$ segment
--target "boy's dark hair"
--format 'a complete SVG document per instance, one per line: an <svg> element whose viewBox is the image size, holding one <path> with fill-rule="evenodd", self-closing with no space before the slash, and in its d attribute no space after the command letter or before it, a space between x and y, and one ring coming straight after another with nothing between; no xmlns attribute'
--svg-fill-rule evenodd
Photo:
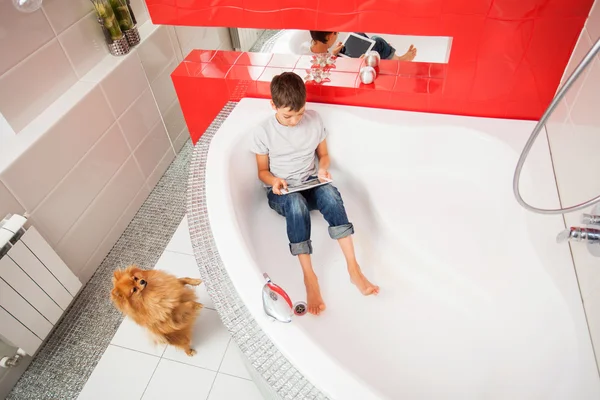
<svg viewBox="0 0 600 400"><path fill-rule="evenodd" d="M301 77L292 72L285 72L274 77L271 82L270 87L272 100L276 107L277 108L290 108L291 111L298 111L304 107L306 102L306 87Z"/></svg>
<svg viewBox="0 0 600 400"><path fill-rule="evenodd" d="M334 32L324 31L310 31L310 34L313 41L320 42L326 44L328 40L327 37Z"/></svg>

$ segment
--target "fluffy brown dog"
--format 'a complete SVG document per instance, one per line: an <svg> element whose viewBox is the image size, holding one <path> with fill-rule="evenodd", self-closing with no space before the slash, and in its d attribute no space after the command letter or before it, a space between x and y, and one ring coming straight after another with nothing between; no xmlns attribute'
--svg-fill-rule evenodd
<svg viewBox="0 0 600 400"><path fill-rule="evenodd" d="M197 301L196 293L186 285L198 286L203 282L199 279L185 278L178 278L161 270L143 270L134 265L122 270L114 270L113 289L111 293L111 298L116 307L122 312L134 320L138 324L150 330L160 342L171 344L184 350L188 356L193 356L196 352L191 347L192 328L199 311L204 306Z"/></svg>

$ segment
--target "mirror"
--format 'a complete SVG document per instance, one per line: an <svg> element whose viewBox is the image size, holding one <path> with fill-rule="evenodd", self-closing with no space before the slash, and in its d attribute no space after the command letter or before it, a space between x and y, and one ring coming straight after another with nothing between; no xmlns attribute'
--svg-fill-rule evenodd
<svg viewBox="0 0 600 400"><path fill-rule="evenodd" d="M355 32L355 34L375 41L373 50L377 50L383 58L394 58L406 61L442 63L448 63L452 42L452 37L434 36L421 36L399 35ZM310 31L290 29L280 30L258 30L254 29L230 28L233 46L236 50L280 54L307 54L311 51L321 52L328 47L325 43L318 41L313 41ZM338 42L345 42L350 32L339 32L329 48L329 52L335 51Z"/></svg>

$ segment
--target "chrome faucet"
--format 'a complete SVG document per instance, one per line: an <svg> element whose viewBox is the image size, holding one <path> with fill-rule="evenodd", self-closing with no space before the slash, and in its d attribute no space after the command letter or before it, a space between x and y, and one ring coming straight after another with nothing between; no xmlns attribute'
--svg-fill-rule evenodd
<svg viewBox="0 0 600 400"><path fill-rule="evenodd" d="M589 227L571 227L564 230L558 234L556 239L558 243L569 241L573 241L593 243L600 243L600 229L593 228ZM600 215L583 214L581 218L581 223L588 225L595 225L600 228Z"/></svg>

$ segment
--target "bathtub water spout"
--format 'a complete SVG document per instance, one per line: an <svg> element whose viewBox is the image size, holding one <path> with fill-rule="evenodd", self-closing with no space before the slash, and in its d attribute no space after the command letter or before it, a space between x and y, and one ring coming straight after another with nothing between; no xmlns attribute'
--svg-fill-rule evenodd
<svg viewBox="0 0 600 400"><path fill-rule="evenodd" d="M287 293L280 287L272 282L268 274L264 273L263 275L267 282L263 287L262 293L263 307L266 314L278 321L286 323L291 322L293 313L294 314L292 302Z"/></svg>

